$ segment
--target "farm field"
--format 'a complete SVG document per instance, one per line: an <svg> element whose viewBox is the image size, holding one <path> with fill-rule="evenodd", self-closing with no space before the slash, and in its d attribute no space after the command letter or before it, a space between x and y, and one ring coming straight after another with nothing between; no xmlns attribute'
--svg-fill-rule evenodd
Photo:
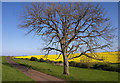
<svg viewBox="0 0 120 83"><path fill-rule="evenodd" d="M13 59L14 61L22 65L33 68L33 69L43 72L47 74L52 75L65 80L72 81L118 81L118 72L105 71L101 70L87 69L81 68L71 67L70 65L70 74L69 76L63 75L63 66L57 66L53 64L42 62L32 61L20 59Z"/></svg>
<svg viewBox="0 0 120 83"><path fill-rule="evenodd" d="M93 56L100 59L104 59L104 61L100 61L93 59L89 58L85 56L84 55L78 58L72 59L68 61L71 62L69 61L82 62L100 62L113 63L120 63L119 59L118 61L119 56L119 52L98 52L100 53L95 53L95 55L91 55L92 56ZM38 59L43 58L45 61L47 59L51 61L63 61L63 59L62 54L59 58L59 55L50 55L46 56L42 55L33 55L29 56L18 56L13 58L26 58L30 59L32 57L36 57ZM74 53L76 54L72 54L68 57L70 58L74 56L74 57L79 55L81 53ZM88 54L89 56L90 54L89 52Z"/></svg>
<svg viewBox="0 0 120 83"><path fill-rule="evenodd" d="M2 81L4 82L6 82L9 81L7 82L12 81L33 81L33 80L21 72L17 69L10 65L7 61L5 56L3 56L2 59Z"/></svg>

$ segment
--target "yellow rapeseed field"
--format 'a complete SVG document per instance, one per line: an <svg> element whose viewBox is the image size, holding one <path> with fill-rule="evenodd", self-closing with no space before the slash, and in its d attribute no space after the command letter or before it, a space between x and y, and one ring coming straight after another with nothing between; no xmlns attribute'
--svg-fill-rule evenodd
<svg viewBox="0 0 120 83"><path fill-rule="evenodd" d="M87 57L83 55L81 57L77 58L75 58L68 61L71 62L69 61L82 62L105 62L116 63L120 63L119 59L118 61L119 56L119 52L98 52L100 53L95 53L95 55L91 55L90 53L87 54L96 58L103 59L104 59L104 61L100 61L93 59ZM51 61L63 61L63 59L62 54L59 58L59 55L46 55L48 56L42 55L33 55L29 56L17 56L13 58L26 58L30 59L32 57L36 57L38 59L43 58L44 60L49 59ZM81 53L77 53L69 55L69 59L70 58L74 56L77 56Z"/></svg>

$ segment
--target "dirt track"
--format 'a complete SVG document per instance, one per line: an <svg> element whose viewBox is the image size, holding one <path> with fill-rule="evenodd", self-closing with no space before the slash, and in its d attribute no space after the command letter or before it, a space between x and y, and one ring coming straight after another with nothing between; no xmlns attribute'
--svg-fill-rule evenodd
<svg viewBox="0 0 120 83"><path fill-rule="evenodd" d="M21 64L16 63L13 61L12 61L10 57L7 57L7 59L8 63L9 63L13 66L15 67L28 76L34 80L40 82L40 83L43 82L47 83L51 82L52 83L52 82L57 83L64 83L62 82L67 83L69 83L65 81L57 78L43 73L29 68L19 65Z"/></svg>

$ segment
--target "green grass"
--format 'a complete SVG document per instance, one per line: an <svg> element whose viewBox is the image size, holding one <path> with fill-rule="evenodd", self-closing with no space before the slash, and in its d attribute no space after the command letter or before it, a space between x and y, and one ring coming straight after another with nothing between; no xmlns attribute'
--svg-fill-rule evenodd
<svg viewBox="0 0 120 83"><path fill-rule="evenodd" d="M3 57L2 58L2 81L34 81L32 79L27 76L23 73L21 72L17 69L10 65L7 61L5 56Z"/></svg>
<svg viewBox="0 0 120 83"><path fill-rule="evenodd" d="M74 67L70 67L70 75L68 76L62 74L63 72L63 66L57 66L53 64L49 63L41 62L33 61L18 59L13 59L14 61L23 65L26 66L30 67L37 70L45 73L51 75L55 76L59 78L61 78L65 80L72 81L118 81L118 72L113 72L100 70L90 69L78 68Z"/></svg>

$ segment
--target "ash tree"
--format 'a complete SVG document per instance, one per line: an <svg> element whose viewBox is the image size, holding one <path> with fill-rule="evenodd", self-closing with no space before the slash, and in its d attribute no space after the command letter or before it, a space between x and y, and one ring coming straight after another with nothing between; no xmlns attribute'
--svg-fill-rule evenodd
<svg viewBox="0 0 120 83"><path fill-rule="evenodd" d="M40 36L43 40L47 41L45 48L42 49L47 51L47 55L50 51L57 51L60 55L58 56L63 56L64 65L64 69L63 74L68 75L69 75L69 65L68 60L75 58L77 58L83 55L93 59L102 60L103 60L94 55L94 52L99 49L103 49L110 48L111 46L112 39L114 36L114 32L113 34L114 28L110 22L110 18L109 18L105 15L105 11L100 4L92 5L94 4L88 3L49 3L45 4L41 3L32 3L31 6L26 6L26 9L23 15L22 14L23 19L22 23L20 25L21 28L26 28L29 30L28 33L34 32L36 36L37 35ZM71 55L76 52L78 52L81 54L76 56ZM91 54L92 55L88 55L87 52L90 52Z"/></svg>

